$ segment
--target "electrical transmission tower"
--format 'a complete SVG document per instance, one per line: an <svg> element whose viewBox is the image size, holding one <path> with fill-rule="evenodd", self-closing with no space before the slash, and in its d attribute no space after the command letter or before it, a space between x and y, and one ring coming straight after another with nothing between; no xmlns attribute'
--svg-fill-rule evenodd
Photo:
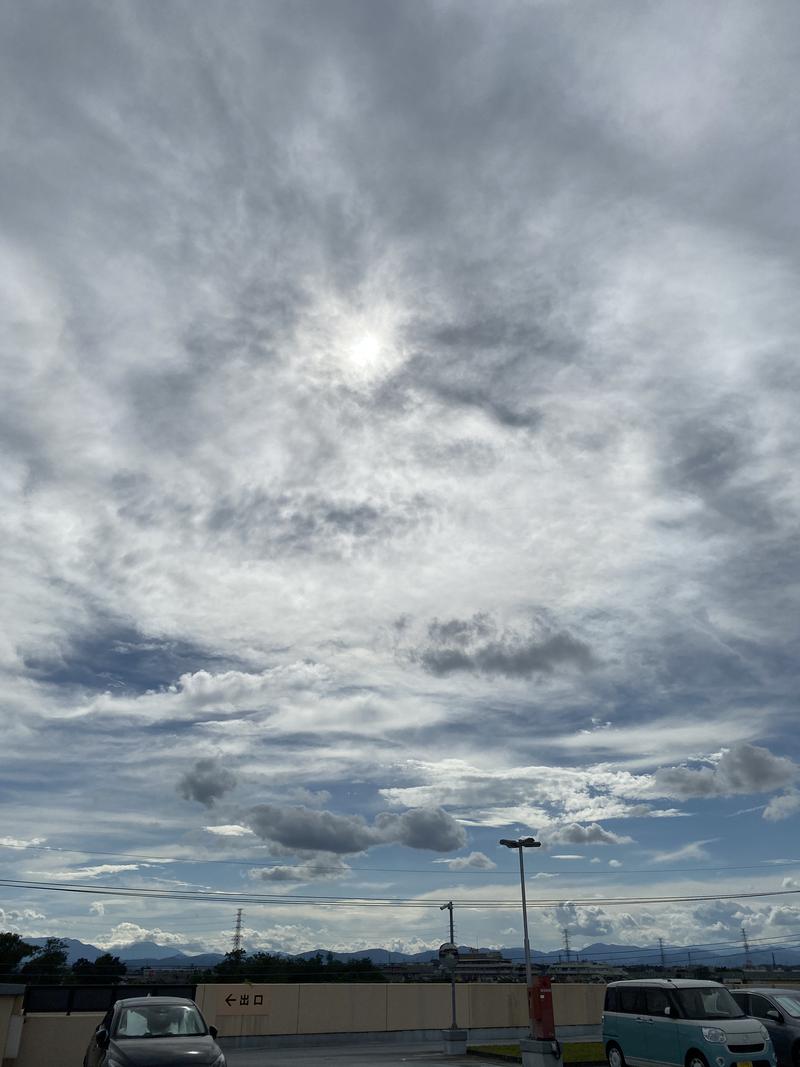
<svg viewBox="0 0 800 1067"><path fill-rule="evenodd" d="M243 954L242 939L242 928L243 908L238 908L232 945L232 953L236 958L240 958Z"/></svg>
<svg viewBox="0 0 800 1067"><path fill-rule="evenodd" d="M565 950L566 964L569 965L570 963L570 944L569 933L568 928L563 928L563 934Z"/></svg>
<svg viewBox="0 0 800 1067"><path fill-rule="evenodd" d="M750 958L750 948L745 929L743 926L741 930L742 935L745 959L744 966L746 968L752 968L752 962Z"/></svg>
<svg viewBox="0 0 800 1067"><path fill-rule="evenodd" d="M665 967L665 955L663 938L658 937L658 942L660 955L661 967L663 970Z"/></svg>

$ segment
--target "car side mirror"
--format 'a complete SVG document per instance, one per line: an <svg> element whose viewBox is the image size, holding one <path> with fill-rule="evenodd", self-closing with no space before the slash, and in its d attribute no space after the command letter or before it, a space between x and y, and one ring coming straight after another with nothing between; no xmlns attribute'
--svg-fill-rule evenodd
<svg viewBox="0 0 800 1067"><path fill-rule="evenodd" d="M771 1009L766 1012L766 1017L771 1019L779 1023L783 1023L783 1018L780 1012L774 1009Z"/></svg>
<svg viewBox="0 0 800 1067"><path fill-rule="evenodd" d="M208 1029L209 1033L212 1038L216 1039L218 1035L218 1031L217 1027L213 1025L209 1025Z"/></svg>
<svg viewBox="0 0 800 1067"><path fill-rule="evenodd" d="M100 1048L104 1048L108 1047L110 1039L109 1032L105 1027L101 1026L95 1031L95 1039L97 1044Z"/></svg>

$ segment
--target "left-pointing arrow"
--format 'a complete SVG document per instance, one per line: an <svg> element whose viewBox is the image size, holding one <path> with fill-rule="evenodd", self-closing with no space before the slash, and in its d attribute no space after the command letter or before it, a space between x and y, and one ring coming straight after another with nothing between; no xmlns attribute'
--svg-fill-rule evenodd
<svg viewBox="0 0 800 1067"><path fill-rule="evenodd" d="M231 994L228 994L225 999L226 1005L231 1006L233 1002L234 1003L236 998Z"/></svg>

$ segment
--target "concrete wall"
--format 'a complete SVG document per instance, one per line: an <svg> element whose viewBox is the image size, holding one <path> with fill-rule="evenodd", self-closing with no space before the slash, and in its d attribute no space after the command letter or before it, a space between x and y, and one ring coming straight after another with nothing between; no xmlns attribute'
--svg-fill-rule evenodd
<svg viewBox="0 0 800 1067"><path fill-rule="evenodd" d="M16 1061L6 1059L6 1056L16 1054L20 1035L20 1028L23 998L22 993L13 992L14 987L6 984L0 992L0 1063L5 1067L5 1063L12 1063Z"/></svg>
<svg viewBox="0 0 800 1067"><path fill-rule="evenodd" d="M252 985L242 984L198 986L197 1003L209 1023L218 1026L220 1037L251 1043L253 1038L300 1035L379 1034L407 1031L435 1031L451 1025L451 992L448 984L358 984ZM24 1019L20 1056L2 1067L79 1067L92 1034L102 1019L102 1013L82 1013L68 1016L61 1014L31 1014ZM505 1029L527 1025L526 987L521 984L457 984L457 1024L470 1030ZM553 986L556 1023L559 1027L585 1027L599 1025L605 986L576 984Z"/></svg>
<svg viewBox="0 0 800 1067"><path fill-rule="evenodd" d="M19 1057L7 1062L10 1067L81 1067L90 1038L103 1017L103 1013L87 1013L67 1016L62 1014L33 1014L25 1017Z"/></svg>

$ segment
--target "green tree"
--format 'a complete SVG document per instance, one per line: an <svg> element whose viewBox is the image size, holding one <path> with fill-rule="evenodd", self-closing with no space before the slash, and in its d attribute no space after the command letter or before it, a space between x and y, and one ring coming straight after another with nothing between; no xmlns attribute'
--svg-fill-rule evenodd
<svg viewBox="0 0 800 1067"><path fill-rule="evenodd" d="M24 942L18 934L9 932L0 932L0 976L13 976L23 959L36 953L37 948Z"/></svg>
<svg viewBox="0 0 800 1067"><path fill-rule="evenodd" d="M73 963L71 970L76 980L81 983L96 983L100 984L117 983L127 972L127 966L116 956L106 952L92 962L85 958L81 958Z"/></svg>
<svg viewBox="0 0 800 1067"><path fill-rule="evenodd" d="M31 959L21 967L20 973L31 983L45 984L49 982L59 982L66 972L67 950L67 945L64 940L52 937L47 939L44 946L37 948L35 953Z"/></svg>

